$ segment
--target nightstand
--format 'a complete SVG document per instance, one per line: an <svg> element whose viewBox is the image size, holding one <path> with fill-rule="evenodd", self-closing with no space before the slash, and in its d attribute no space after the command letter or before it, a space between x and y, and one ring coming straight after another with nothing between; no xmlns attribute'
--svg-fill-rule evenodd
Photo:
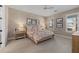
<svg viewBox="0 0 79 59"><path fill-rule="evenodd" d="M15 30L15 37L16 41L18 39L26 38L27 36L26 31L23 31Z"/></svg>

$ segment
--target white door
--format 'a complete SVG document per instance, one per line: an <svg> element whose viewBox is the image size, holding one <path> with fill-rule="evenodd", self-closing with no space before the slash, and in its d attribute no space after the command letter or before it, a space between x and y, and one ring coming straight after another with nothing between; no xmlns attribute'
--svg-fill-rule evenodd
<svg viewBox="0 0 79 59"><path fill-rule="evenodd" d="M7 12L8 10L6 6L4 5L2 8L2 28L1 39L1 43L2 41L1 47L5 47L7 42L8 30L8 16Z"/></svg>

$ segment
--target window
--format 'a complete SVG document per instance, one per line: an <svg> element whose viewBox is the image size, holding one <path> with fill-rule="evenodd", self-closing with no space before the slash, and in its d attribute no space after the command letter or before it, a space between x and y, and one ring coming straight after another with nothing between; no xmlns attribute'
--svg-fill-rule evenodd
<svg viewBox="0 0 79 59"><path fill-rule="evenodd" d="M53 20L49 20L49 28L53 28Z"/></svg>
<svg viewBox="0 0 79 59"><path fill-rule="evenodd" d="M37 25L37 19L28 18L26 22L28 25Z"/></svg>
<svg viewBox="0 0 79 59"><path fill-rule="evenodd" d="M76 31L76 26L77 16L76 15L74 16L68 16L67 18L66 29L69 33L70 32Z"/></svg>

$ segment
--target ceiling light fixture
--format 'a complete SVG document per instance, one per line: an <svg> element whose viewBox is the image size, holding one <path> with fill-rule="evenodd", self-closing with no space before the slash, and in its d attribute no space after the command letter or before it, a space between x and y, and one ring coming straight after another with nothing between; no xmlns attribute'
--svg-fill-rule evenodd
<svg viewBox="0 0 79 59"><path fill-rule="evenodd" d="M54 12L57 12L57 10L54 10Z"/></svg>
<svg viewBox="0 0 79 59"><path fill-rule="evenodd" d="M54 7L49 6L45 5L43 9L46 10L50 9L54 9Z"/></svg>

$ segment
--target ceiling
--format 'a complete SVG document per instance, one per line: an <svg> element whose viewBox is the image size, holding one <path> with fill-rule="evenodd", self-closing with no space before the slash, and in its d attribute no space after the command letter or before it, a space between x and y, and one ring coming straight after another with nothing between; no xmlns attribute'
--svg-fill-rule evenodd
<svg viewBox="0 0 79 59"><path fill-rule="evenodd" d="M62 12L73 9L79 7L78 5L47 5L47 6L46 10L45 7L46 5L9 5L10 8L12 8L23 11L28 12L42 16L48 16Z"/></svg>

